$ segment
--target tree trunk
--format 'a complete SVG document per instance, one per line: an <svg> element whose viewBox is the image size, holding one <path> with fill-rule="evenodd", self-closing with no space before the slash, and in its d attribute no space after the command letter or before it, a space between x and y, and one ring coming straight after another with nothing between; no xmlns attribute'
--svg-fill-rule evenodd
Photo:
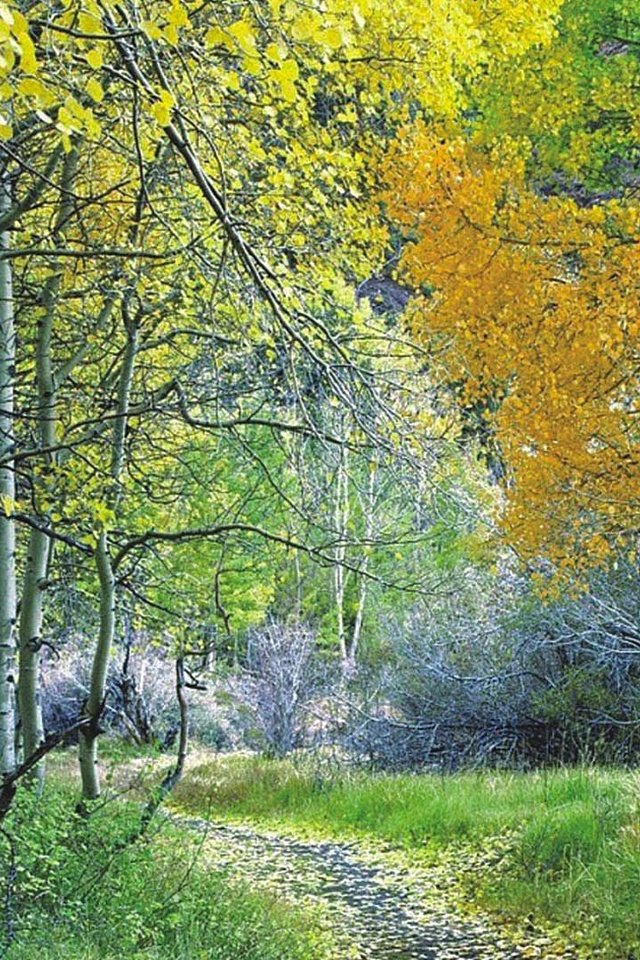
<svg viewBox="0 0 640 960"><path fill-rule="evenodd" d="M44 530L33 529L30 534L20 607L19 642L18 701L24 757L29 757L37 751L44 739L39 677L42 623L44 600L53 542ZM60 271L57 267L45 282L43 294L43 314L38 323L36 350L37 425L39 446L44 450L53 450L57 440L56 379L53 371L51 349L53 327L61 283ZM61 200L53 232L54 245L59 246L62 242L73 211L72 189L78 166L78 151L74 148L66 155L61 176ZM55 463L55 453L51 452L43 455L43 476L34 479L34 498L37 511L39 490L47 472ZM41 788L44 782L44 758L31 772L31 779L36 778Z"/></svg>
<svg viewBox="0 0 640 960"><path fill-rule="evenodd" d="M21 598L19 628L19 644L18 700L24 757L29 757L38 749L44 738L39 679L42 622L44 600L50 556L51 540L45 531L32 529L30 533ZM55 417L55 392L51 366L51 340L56 282L49 280L45 289L45 313L39 324L36 351L36 370L38 401L38 431L40 444L45 449L54 446L56 440ZM32 778L36 778L41 787L44 781L44 760L32 770ZM34 492L37 509L38 482L34 481ZM52 456L46 456L45 467L52 464Z"/></svg>
<svg viewBox="0 0 640 960"><path fill-rule="evenodd" d="M358 663L358 657L366 604L367 594L370 541L372 537L375 513L375 487L377 475L377 464L374 460L369 466L369 472L366 496L363 508L365 515L365 554L361 564L361 571L359 575L359 589L357 610L350 642L347 646L345 669L351 677L356 674Z"/></svg>
<svg viewBox="0 0 640 960"><path fill-rule="evenodd" d="M110 555L107 527L109 521L105 519L94 554L100 589L100 621L99 634L93 660L89 694L84 709L84 715L90 722L86 729L82 730L79 740L79 758L83 798L94 799L100 795L97 740L100 732L99 724L104 705L109 660L115 632L115 578ZM117 405L112 438L110 482L107 504L113 512L117 509L121 494L121 475L124 462L126 430L134 368L138 345L138 333L136 325L129 321L125 303L123 307L127 338L118 387Z"/></svg>
<svg viewBox="0 0 640 960"><path fill-rule="evenodd" d="M100 535L95 553L95 559L100 585L100 624L98 640L93 660L89 694L84 709L84 716L90 720L90 724L79 733L79 758L83 798L94 799L100 796L100 782L98 764L98 736L100 732L99 724L104 704L109 657L115 629L115 580L109 554L108 535L104 530Z"/></svg>
<svg viewBox="0 0 640 960"><path fill-rule="evenodd" d="M31 756L38 748L44 739L39 678L43 599L46 583L49 552L49 537L42 531L32 530L30 534L21 601L19 628L18 702L23 753L25 757ZM37 779L41 787L44 781L44 759L31 772L31 779Z"/></svg>
<svg viewBox="0 0 640 960"><path fill-rule="evenodd" d="M335 504L335 521L336 534L339 538L335 551L334 586L336 607L338 643L342 665L346 664L347 656L347 645L345 615L344 605L345 601L345 574L346 542L349 512L349 496L347 466L347 447L341 447L337 472L337 484Z"/></svg>
<svg viewBox="0 0 640 960"><path fill-rule="evenodd" d="M187 686L184 662L184 656L181 651L176 659L175 670L176 683L175 688L179 711L179 729L178 746L175 764L164 777L158 790L151 795L143 811L138 829L128 839L129 843L136 841L145 834L156 812L181 779L183 774L187 756L189 737L189 706L186 692Z"/></svg>
<svg viewBox="0 0 640 960"><path fill-rule="evenodd" d="M44 530L31 530L20 607L20 620L18 632L19 665L18 674L18 702L24 754L28 758L39 748L44 739L44 731L40 698L40 650L42 646L42 618L48 570L53 542ZM61 281L60 268L54 268L54 272L46 280L42 297L44 310L38 324L36 347L36 386L38 401L37 421L38 441L43 450L53 450L57 441L56 380L53 371L51 352L51 340ZM61 178L61 200L53 231L53 242L56 247L64 242L64 235L73 211L72 189L78 166L78 152L74 148L66 155ZM44 782L44 759L32 770L31 777L37 779L41 788ZM44 477L55 462L55 453L43 454ZM35 505L38 510L38 496L43 476L34 480Z"/></svg>
<svg viewBox="0 0 640 960"><path fill-rule="evenodd" d="M0 776L11 774L15 766L15 683L14 679L16 602L15 558L15 522L12 516L15 500L15 473L11 458L15 449L14 398L15 363L15 334L11 263L10 259L1 259L0 264L0 464L0 527ZM6 171L0 180L0 214L6 213L11 208L11 187ZM10 247L10 232L6 230L0 234L0 252Z"/></svg>

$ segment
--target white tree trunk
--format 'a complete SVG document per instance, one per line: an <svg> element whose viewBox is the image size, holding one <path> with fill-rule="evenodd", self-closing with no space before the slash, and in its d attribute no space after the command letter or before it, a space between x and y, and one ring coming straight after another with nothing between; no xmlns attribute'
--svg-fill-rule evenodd
<svg viewBox="0 0 640 960"><path fill-rule="evenodd" d="M346 664L348 657L345 615L345 577L346 542L349 513L349 496L347 466L347 447L341 447L337 472L334 524L339 541L336 547L334 555L335 562L334 571L334 590L335 594L338 642L342 665Z"/></svg>
<svg viewBox="0 0 640 960"><path fill-rule="evenodd" d="M84 714L91 722L88 728L81 731L79 738L79 759L83 797L95 800L100 794L100 780L98 762L98 741L100 716L103 708L109 659L115 628L115 582L109 552L107 532L103 531L99 538L95 553L95 559L100 587L100 623L98 639L93 660L89 694L85 706Z"/></svg>
<svg viewBox="0 0 640 960"><path fill-rule="evenodd" d="M11 260L3 258L0 262L0 461L5 465L0 467L0 776L12 772L15 765L15 683L14 679L16 604L15 551L15 522L12 517L15 499L15 474L11 457L15 450L14 389L16 355ZM11 208L11 186L6 172L0 180L0 213L4 213ZM10 247L10 232L5 230L0 236L0 253Z"/></svg>
<svg viewBox="0 0 640 960"><path fill-rule="evenodd" d="M43 606L53 542L45 531L33 529L30 534L20 606L19 643L18 699L24 755L28 757L37 750L44 738L39 678ZM39 446L44 450L53 450L57 440L56 381L52 366L51 343L61 281L60 271L56 270L46 281L43 294L44 311L38 323L36 349L37 425ZM61 177L61 201L53 233L54 244L58 246L62 241L72 213L72 189L77 170L78 154L75 149L67 153ZM44 779L44 759L34 769L32 774L42 786ZM55 464L55 452L43 455L44 472ZM34 482L37 507L39 482L36 478Z"/></svg>
<svg viewBox="0 0 640 960"><path fill-rule="evenodd" d="M18 702L21 730L21 737L24 756L28 757L36 751L44 738L39 677L42 618L44 593L46 586L50 539L45 532L32 530L29 539L21 601L19 628ZM44 777L44 760L32 769L32 776L42 785Z"/></svg>
<svg viewBox="0 0 640 960"><path fill-rule="evenodd" d="M370 464L365 503L363 507L365 514L365 554L360 567L358 602L354 624L350 642L347 648L347 669L352 676L356 672L366 604L368 581L367 575L369 563L369 545L373 532L375 513L375 487L377 475L377 465L375 461Z"/></svg>

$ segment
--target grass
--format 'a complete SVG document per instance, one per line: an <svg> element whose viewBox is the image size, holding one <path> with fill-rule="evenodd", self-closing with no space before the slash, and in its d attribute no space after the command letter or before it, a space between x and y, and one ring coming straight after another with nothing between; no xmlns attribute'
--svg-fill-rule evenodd
<svg viewBox="0 0 640 960"><path fill-rule="evenodd" d="M306 765L242 757L209 759L192 769L175 798L184 811L278 824L337 835L356 834L404 846L411 856L448 852L476 902L509 918L529 918L559 927L589 945L595 955L624 960L640 952L640 824L638 818L639 775L625 771L585 768L527 773L466 773L452 776L344 774L324 777Z"/></svg>
<svg viewBox="0 0 640 960"><path fill-rule="evenodd" d="M208 868L200 856L197 837L190 832L165 823L140 842L130 845L121 843L137 826L141 810L137 804L121 802L99 805L87 820L73 814L73 792L61 786L47 792L46 803L24 794L5 823L6 832L0 836L0 858L2 882L6 881L10 859L9 836L16 852L16 869L0 931L0 954L7 960L190 960L320 960L330 956L331 945L326 931L308 915L264 893L257 893ZM6 887L0 893L4 900Z"/></svg>

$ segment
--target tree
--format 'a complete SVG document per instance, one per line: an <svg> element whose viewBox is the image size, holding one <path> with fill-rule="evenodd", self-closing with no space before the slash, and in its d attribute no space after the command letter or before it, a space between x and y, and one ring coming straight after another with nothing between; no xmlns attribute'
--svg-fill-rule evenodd
<svg viewBox="0 0 640 960"><path fill-rule="evenodd" d="M41 746L44 736L41 706L39 700L39 669L44 597L54 544L41 524L30 529L24 570L19 623L19 661L18 694L20 733L25 756L29 757ZM35 357L37 444L44 452L37 478L33 477L32 497L35 504L46 495L47 476L56 458L58 418L56 410L58 390L62 379L54 368L52 352L53 326L56 315L57 299L62 280L60 271L54 271L45 279L40 315L37 322ZM52 235L54 246L64 244L64 235L72 216L71 198L78 166L78 154L75 148L67 152L61 171L60 193L61 199ZM41 779L45 772L42 763L35 769ZM36 493L35 485L45 488Z"/></svg>
<svg viewBox="0 0 640 960"><path fill-rule="evenodd" d="M6 257L0 263L0 456L4 462L0 465L0 773L4 776L12 773L15 761L14 746L14 672L16 605L15 561L15 522L12 517L15 506L15 481L12 463L14 444L14 383L16 358L14 310L11 263ZM0 212L5 215L11 208L10 181L5 169L0 182ZM0 236L2 251L6 250L11 243L9 232L5 229Z"/></svg>
<svg viewBox="0 0 640 960"><path fill-rule="evenodd" d="M544 551L558 567L584 569L607 558L614 548L635 545L640 490L636 431L637 403L638 281L640 210L634 196L598 200L585 205L566 195L541 195L526 175L533 159L517 145L500 142L491 151L459 137L451 139L423 126L405 136L390 161L390 205L411 238L403 257L403 269L413 286L426 292L414 302L410 321L416 337L434 349L463 407L476 406L498 442L507 468L507 508L502 521L508 537L529 560Z"/></svg>

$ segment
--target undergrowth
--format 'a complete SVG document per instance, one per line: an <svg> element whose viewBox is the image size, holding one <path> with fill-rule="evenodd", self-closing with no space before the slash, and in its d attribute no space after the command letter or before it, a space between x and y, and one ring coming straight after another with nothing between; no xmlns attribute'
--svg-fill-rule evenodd
<svg viewBox="0 0 640 960"><path fill-rule="evenodd" d="M58 786L42 800L23 792L0 833L0 898L4 900L3 927L0 933L0 955L7 960L207 960L317 960L329 955L328 935L307 916L262 893L258 895L201 865L197 837L166 822L154 827L145 838L129 845L125 841L139 826L140 806L120 801L97 806L87 819L74 813L74 794Z"/></svg>

